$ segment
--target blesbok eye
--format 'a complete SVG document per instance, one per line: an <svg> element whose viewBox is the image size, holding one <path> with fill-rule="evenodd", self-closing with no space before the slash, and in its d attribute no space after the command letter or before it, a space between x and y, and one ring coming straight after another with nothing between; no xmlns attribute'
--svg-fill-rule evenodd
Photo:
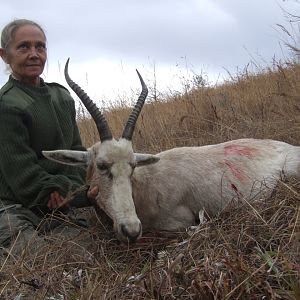
<svg viewBox="0 0 300 300"><path fill-rule="evenodd" d="M109 166L106 164L102 163L97 165L98 169L104 171L109 169Z"/></svg>
<svg viewBox="0 0 300 300"><path fill-rule="evenodd" d="M104 175L108 176L110 180L111 178L112 180L112 175L110 169L111 171L111 164L104 163L101 163L97 164L97 167L101 174Z"/></svg>
<svg viewBox="0 0 300 300"><path fill-rule="evenodd" d="M135 169L136 165L135 161L134 163L129 163L131 168L134 169Z"/></svg>

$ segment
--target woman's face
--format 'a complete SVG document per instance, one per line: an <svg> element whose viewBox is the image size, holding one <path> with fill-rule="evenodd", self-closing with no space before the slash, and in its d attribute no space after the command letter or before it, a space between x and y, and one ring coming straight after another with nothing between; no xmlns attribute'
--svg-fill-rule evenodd
<svg viewBox="0 0 300 300"><path fill-rule="evenodd" d="M7 49L1 49L1 56L6 63L9 64L12 70L12 73L15 78L23 82L28 84L37 86L40 82L40 76L43 72L45 64L47 58L46 39L42 31L37 27L33 25L24 25L17 29L12 39L9 44Z"/></svg>

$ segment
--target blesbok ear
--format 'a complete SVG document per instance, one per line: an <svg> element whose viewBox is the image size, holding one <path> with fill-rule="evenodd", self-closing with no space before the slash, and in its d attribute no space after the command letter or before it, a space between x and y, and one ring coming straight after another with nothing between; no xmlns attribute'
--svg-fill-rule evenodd
<svg viewBox="0 0 300 300"><path fill-rule="evenodd" d="M64 150L54 150L52 151L42 151L42 153L46 158L63 164L72 165L87 165L89 161L89 152L87 151Z"/></svg>
<svg viewBox="0 0 300 300"><path fill-rule="evenodd" d="M134 153L136 162L137 163L137 167L146 165L155 163L159 161L161 159L158 156L150 154L148 154Z"/></svg>

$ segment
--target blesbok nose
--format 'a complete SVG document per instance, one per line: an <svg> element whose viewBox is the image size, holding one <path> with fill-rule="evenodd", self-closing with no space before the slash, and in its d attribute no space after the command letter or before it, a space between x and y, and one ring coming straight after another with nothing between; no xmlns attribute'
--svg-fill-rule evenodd
<svg viewBox="0 0 300 300"><path fill-rule="evenodd" d="M121 226L121 230L124 237L128 238L129 242L135 242L141 234L142 228L141 223L138 223L137 229L129 228L130 226L123 224Z"/></svg>

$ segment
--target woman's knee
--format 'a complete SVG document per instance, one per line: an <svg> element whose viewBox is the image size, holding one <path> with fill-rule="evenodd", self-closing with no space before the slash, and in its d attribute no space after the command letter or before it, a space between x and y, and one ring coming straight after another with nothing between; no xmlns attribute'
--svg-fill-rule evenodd
<svg viewBox="0 0 300 300"><path fill-rule="evenodd" d="M27 239L35 233L35 229L39 222L39 218L33 214L30 210L23 207L19 205L14 206L16 207L10 207L1 211L0 216L0 245L6 248L10 244L12 240L18 237L23 240Z"/></svg>

